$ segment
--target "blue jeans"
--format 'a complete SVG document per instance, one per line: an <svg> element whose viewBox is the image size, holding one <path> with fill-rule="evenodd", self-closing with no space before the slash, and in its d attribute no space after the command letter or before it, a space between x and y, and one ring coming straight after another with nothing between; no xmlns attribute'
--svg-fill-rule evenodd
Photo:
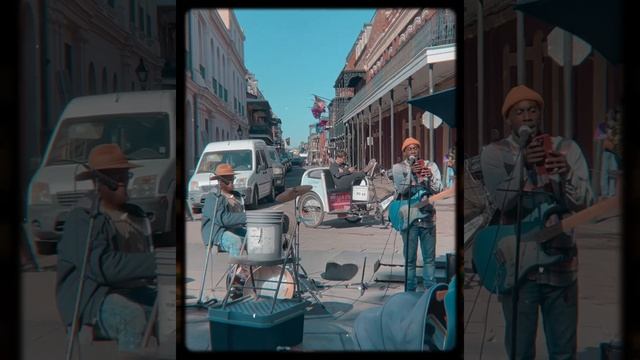
<svg viewBox="0 0 640 360"><path fill-rule="evenodd" d="M140 347L156 295L155 290L148 288L138 288L136 289L124 290L123 293L110 293L104 299L101 305L98 317L98 323L101 333L109 338L117 340L120 351L133 351Z"/></svg>
<svg viewBox="0 0 640 360"><path fill-rule="evenodd" d="M415 291L417 287L416 272L417 252L418 242L420 245L424 264L423 273L424 288L427 289L435 284L434 273L435 275L435 247L436 241L435 236L436 226L427 227L423 227L412 224L408 231L402 231L403 245L404 243L403 256L407 250L407 270L408 274L407 279L407 291Z"/></svg>
<svg viewBox="0 0 640 360"><path fill-rule="evenodd" d="M516 344L516 359L536 359L535 349L538 319L538 311L541 310L549 359L575 359L577 346L576 334L577 318L577 281L570 285L562 287L540 284L531 280L527 280L521 284L518 299L518 312ZM505 342L507 354L511 355L512 307L512 298L511 294L500 296L506 325L505 330ZM513 355L508 357L514 359Z"/></svg>
<svg viewBox="0 0 640 360"><path fill-rule="evenodd" d="M242 244L245 238L245 235L241 236L229 231L224 231L222 235L219 247L222 251L228 252L230 256L235 257L240 256L240 252ZM246 229L241 229L237 230L242 234L246 234Z"/></svg>

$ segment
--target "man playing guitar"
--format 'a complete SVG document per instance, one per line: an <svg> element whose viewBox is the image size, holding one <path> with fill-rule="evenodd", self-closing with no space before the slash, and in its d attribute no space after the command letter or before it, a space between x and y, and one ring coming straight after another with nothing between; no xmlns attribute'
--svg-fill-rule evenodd
<svg viewBox="0 0 640 360"><path fill-rule="evenodd" d="M404 160L400 163L394 164L392 169L394 185L398 194L398 199L409 199L420 191L425 191L428 196L442 191L442 185L440 172L436 164L432 162L427 162L418 159L420 151L420 142L410 136L403 143L402 148ZM417 286L416 275L417 249L419 241L424 262L423 275L425 291L434 284L436 231L435 224L435 208L430 204L416 211L430 212L427 216L414 220L407 229L401 232L405 249L407 268L406 291L416 291Z"/></svg>
<svg viewBox="0 0 640 360"><path fill-rule="evenodd" d="M511 89L505 99L501 112L511 132L505 139L486 145L481 154L481 164L484 181L493 202L500 211L502 224L514 224L518 222L540 221L549 226L559 223L559 215L580 210L590 205L593 199L587 164L579 146L570 139L539 134L544 103L541 95L523 84ZM506 323L505 342L509 358L526 359L535 359L535 342L538 320L538 308L542 311L549 359L568 359L576 357L577 287L577 250L573 236L562 232L546 242L548 255L561 254L564 261L546 266L539 266L523 275L523 281L514 288L519 294L516 336L516 354L512 354L512 332L513 290L500 296ZM520 219L517 216L519 185L524 184ZM480 271L486 265L475 263Z"/></svg>

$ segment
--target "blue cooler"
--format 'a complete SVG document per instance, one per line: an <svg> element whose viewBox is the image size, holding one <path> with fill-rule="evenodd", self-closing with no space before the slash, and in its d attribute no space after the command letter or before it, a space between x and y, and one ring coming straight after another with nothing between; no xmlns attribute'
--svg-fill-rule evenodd
<svg viewBox="0 0 640 360"><path fill-rule="evenodd" d="M266 297L240 299L230 303L223 309L219 306L209 308L210 331L212 351L258 351L262 350L275 351L278 346L293 346L301 343L303 338L304 316L308 302L290 299L277 299L274 310L270 312L273 302L273 298Z"/></svg>

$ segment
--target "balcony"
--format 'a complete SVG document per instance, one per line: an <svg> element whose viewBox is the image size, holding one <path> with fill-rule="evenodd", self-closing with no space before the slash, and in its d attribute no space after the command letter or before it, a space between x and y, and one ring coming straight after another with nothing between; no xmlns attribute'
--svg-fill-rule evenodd
<svg viewBox="0 0 640 360"><path fill-rule="evenodd" d="M263 125L251 125L249 131L249 138L260 139L264 140L268 145L273 145L273 139L272 130L271 126Z"/></svg>
<svg viewBox="0 0 640 360"><path fill-rule="evenodd" d="M425 51L425 49L448 45L455 46L456 22L455 12L447 11L438 11L438 13L433 17L412 36L387 63L361 90L357 92L345 107L342 115L351 113L355 108L359 106L375 91L382 87L401 71L401 69L411 62L417 55Z"/></svg>

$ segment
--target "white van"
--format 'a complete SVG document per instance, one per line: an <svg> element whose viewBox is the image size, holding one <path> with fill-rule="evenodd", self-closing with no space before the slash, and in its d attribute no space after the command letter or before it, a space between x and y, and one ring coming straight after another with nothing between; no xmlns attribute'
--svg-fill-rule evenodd
<svg viewBox="0 0 640 360"><path fill-rule="evenodd" d="M272 168L269 164L266 152L266 143L262 140L234 140L209 143L205 148L198 162L196 169L189 182L189 203L194 213L200 213L204 204L205 196L211 191L217 191L217 180L209 180L218 165L222 163L227 163L232 165L236 174L233 188L244 195L245 205L250 208L256 208L260 199L266 198L270 201L275 200L275 186L273 178Z"/></svg>
<svg viewBox="0 0 640 360"><path fill-rule="evenodd" d="M92 180L75 181L75 175L85 170L81 163L87 163L90 150L101 143L117 143L130 161L142 166L131 170L133 176L128 185L129 201L140 206L149 216L154 234L164 234L169 236L167 240L174 241L175 215L176 140L175 90L156 91L126 92L74 98L69 102L61 115L40 165L30 182L27 204L27 219L36 241L57 243L62 234L67 214L78 201L94 188Z"/></svg>

